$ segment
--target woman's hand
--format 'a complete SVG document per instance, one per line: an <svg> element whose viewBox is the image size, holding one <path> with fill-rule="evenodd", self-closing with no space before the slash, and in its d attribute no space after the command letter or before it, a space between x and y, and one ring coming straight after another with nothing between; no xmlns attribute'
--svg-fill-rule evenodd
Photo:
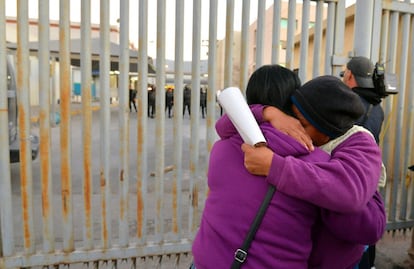
<svg viewBox="0 0 414 269"><path fill-rule="evenodd" d="M240 147L244 153L244 164L246 169L252 174L256 175L267 176L269 172L271 166L273 155L273 151L268 148L264 146L258 147L254 147L245 143Z"/></svg>
<svg viewBox="0 0 414 269"><path fill-rule="evenodd" d="M295 118L287 115L278 109L271 106L266 106L263 111L263 120L269 122L273 127L286 134L290 136L296 140L303 145L310 151L314 151L314 147L310 137L305 131L305 130L299 121Z"/></svg>

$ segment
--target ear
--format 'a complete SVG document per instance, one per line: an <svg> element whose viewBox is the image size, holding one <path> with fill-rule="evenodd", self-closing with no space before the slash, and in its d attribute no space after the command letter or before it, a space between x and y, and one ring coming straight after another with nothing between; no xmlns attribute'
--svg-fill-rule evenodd
<svg viewBox="0 0 414 269"><path fill-rule="evenodd" d="M355 77L352 72L349 72L349 76L347 81L347 85L351 88L357 87L358 85L356 81Z"/></svg>

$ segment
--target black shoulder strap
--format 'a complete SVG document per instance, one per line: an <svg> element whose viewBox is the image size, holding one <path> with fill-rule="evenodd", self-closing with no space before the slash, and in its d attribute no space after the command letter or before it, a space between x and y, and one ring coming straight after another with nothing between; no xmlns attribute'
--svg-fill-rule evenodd
<svg viewBox="0 0 414 269"><path fill-rule="evenodd" d="M256 216L244 241L241 248L237 249L235 253L234 260L231 266L231 269L236 269L240 268L247 258L248 250L255 235L259 227L267 209L272 198L274 193L275 193L276 189L272 184L269 188Z"/></svg>

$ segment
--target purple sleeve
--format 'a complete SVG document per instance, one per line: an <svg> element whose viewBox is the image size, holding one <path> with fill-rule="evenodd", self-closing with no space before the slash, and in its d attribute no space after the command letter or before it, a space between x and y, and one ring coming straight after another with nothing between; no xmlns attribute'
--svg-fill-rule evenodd
<svg viewBox="0 0 414 269"><path fill-rule="evenodd" d="M376 190L381 170L381 163L382 163L380 150L375 141L369 134L363 132L359 132L352 135L338 146L332 153L330 161L321 161L315 158L311 161L306 161L289 156L284 157L274 154L269 174L265 179L271 184L277 187L279 191L291 196L304 200L326 209L343 213L356 212L362 210L373 195Z"/></svg>
<svg viewBox="0 0 414 269"><path fill-rule="evenodd" d="M385 213L384 203L378 190L361 212L349 214L342 214L326 210L322 210L321 214L323 222L333 235L340 239L350 242L363 245L371 245L376 243L380 239L384 232L387 221Z"/></svg>
<svg viewBox="0 0 414 269"><path fill-rule="evenodd" d="M369 201L362 211L356 213L344 214L334 212L326 210L321 210L321 216L324 224L334 236L342 240L358 244L368 245L375 244L381 237L385 231L386 223L386 214L382 198L378 191L376 191L373 197Z"/></svg>
<svg viewBox="0 0 414 269"><path fill-rule="evenodd" d="M223 116L218 119L215 126L216 128L217 133L221 139L229 138L230 137L237 133L237 131L227 114L224 114ZM254 116L260 124L263 120L263 110L265 106L261 105L251 105L250 108Z"/></svg>

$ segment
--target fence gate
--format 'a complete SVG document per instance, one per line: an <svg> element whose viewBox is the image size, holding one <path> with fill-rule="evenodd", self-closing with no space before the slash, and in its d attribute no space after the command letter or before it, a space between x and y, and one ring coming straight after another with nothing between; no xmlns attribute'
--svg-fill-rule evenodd
<svg viewBox="0 0 414 269"><path fill-rule="evenodd" d="M346 0L314 1L217 0L171 1L111 1L107 0L57 1L0 0L0 268L108 268L187 268L191 261L191 243L197 229L207 191L205 181L209 152L216 138L214 123L221 114L215 99L216 90L235 85L244 90L250 74L259 66L269 63L279 63L298 71L302 81L324 74L338 74L350 54L367 56L385 62L387 70L397 74L399 93L383 101L386 118L381 145L388 172L388 185L383 191L388 213L388 230L408 229L414 226L413 173L406 168L413 163L414 60L412 56L414 37L413 3L407 1L359 0L355 6L347 7ZM167 51L173 50L174 97L173 118L165 118L165 90L167 74L171 77ZM191 97L191 117L183 112L183 88L190 75ZM207 81L207 117L202 119L199 110L201 81ZM148 88L156 90L155 118L148 117ZM129 87L137 88L137 112L129 112ZM19 150L19 163L10 163L12 143L17 143ZM73 100L74 71L78 75L76 83L81 97ZM206 75L199 71L205 62L208 66ZM113 100L111 92L117 89L117 99ZM17 105L17 113L11 111L14 101ZM38 145L39 156L32 155Z"/></svg>

